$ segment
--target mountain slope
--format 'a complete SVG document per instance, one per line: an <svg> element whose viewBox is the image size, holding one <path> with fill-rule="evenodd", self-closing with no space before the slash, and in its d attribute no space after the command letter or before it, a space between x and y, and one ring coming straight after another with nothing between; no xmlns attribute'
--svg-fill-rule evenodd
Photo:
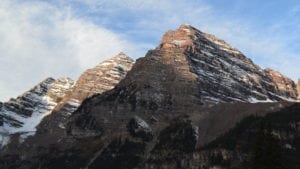
<svg viewBox="0 0 300 169"><path fill-rule="evenodd" d="M156 50L168 52L171 58L174 54L174 51L181 49L184 54L184 57L178 58L173 58L175 63L179 63L181 58L189 63L190 71L196 75L201 87L201 94L203 99L225 101L270 101L287 100L291 99L295 100L297 96L296 88L293 81L276 72L277 77L286 80L286 83L280 84L280 81L272 80L274 79L269 70L263 70L240 52L222 40L219 39L214 36L202 32L188 25L181 25L179 29L175 31L169 31L164 36L160 46ZM280 89L276 88L280 85Z"/></svg>
<svg viewBox="0 0 300 169"><path fill-rule="evenodd" d="M95 67L87 70L80 76L71 92L70 92L54 110L57 110L72 106L72 105L76 107L73 111L80 105L83 100L94 95L94 94L101 93L105 91L113 89L116 84L125 77L128 71L133 67L134 61L129 57L123 53L121 53L101 63Z"/></svg>
<svg viewBox="0 0 300 169"><path fill-rule="evenodd" d="M104 92L113 88L120 80L124 78L126 74L131 68L134 62L131 58L122 53L112 58L101 63L94 68L85 71L75 84L70 78L60 79L56 80L52 78L48 78L29 91L20 96L16 99L11 99L9 102L0 104L0 121L1 141L5 146L9 141L10 137L13 135L20 135L19 138L22 141L29 136L32 136L36 134L36 128L42 128L37 132L40 133L46 130L55 130L56 127L64 129L63 123L66 118L71 115L72 112L76 110L83 100L95 94Z"/></svg>
<svg viewBox="0 0 300 169"><path fill-rule="evenodd" d="M54 109L50 116L48 116L37 126L38 130L36 136L31 139L42 144L50 144L60 139L64 136L66 125L67 120L72 114L79 106L83 100L92 96L96 94L99 94L112 89L125 77L127 73L132 67L134 63L133 59L123 53L121 53L99 64L95 67L87 70L80 76L73 88L62 100Z"/></svg>
<svg viewBox="0 0 300 169"><path fill-rule="evenodd" d="M1 120L0 133L2 145L4 145L8 143L10 135L19 133L23 139L31 135L34 135L36 131L36 127L44 117L48 115L53 109L65 96L70 90L73 87L74 83L71 79L65 78L60 79L56 80L52 78L48 78L43 81L32 89L25 93L15 99L12 99L7 102L2 104L0 108L0 114Z"/></svg>
<svg viewBox="0 0 300 169"><path fill-rule="evenodd" d="M118 84L114 90L94 97L85 101L81 107L74 115L70 123L69 132L74 135L80 136L89 135L101 135L103 131L111 131L116 120L126 121L127 118L137 113L150 118L155 115L162 116L174 116L188 112L196 112L211 103L239 101L240 102L259 102L287 100L296 100L296 86L290 79L291 87L289 83L279 84L268 74L241 53L224 42L211 35L202 32L188 25L182 25L177 31L170 31L165 34L160 45L154 50L149 51L144 58L138 59L136 63L125 79ZM276 87L281 85L287 87L278 89ZM200 118L204 113L198 113Z"/></svg>

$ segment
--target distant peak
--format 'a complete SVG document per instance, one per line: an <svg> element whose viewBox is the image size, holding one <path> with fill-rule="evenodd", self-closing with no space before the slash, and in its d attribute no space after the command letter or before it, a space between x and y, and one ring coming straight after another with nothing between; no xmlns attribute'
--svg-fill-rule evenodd
<svg viewBox="0 0 300 169"><path fill-rule="evenodd" d="M41 83L45 83L49 84L55 82L56 79L52 78L53 77L49 77L40 82Z"/></svg>
<svg viewBox="0 0 300 169"><path fill-rule="evenodd" d="M108 60L110 60L113 59L111 60L118 59L123 59L127 60L134 61L134 60L123 52L120 52L119 54Z"/></svg>
<svg viewBox="0 0 300 169"><path fill-rule="evenodd" d="M68 77L61 77L57 79L58 82L69 83L74 83L74 80Z"/></svg>
<svg viewBox="0 0 300 169"><path fill-rule="evenodd" d="M187 29L193 30L197 30L197 29L192 26L188 24L181 24L178 29L178 30ZM198 30L198 31L199 31L200 30Z"/></svg>
<svg viewBox="0 0 300 169"><path fill-rule="evenodd" d="M123 55L127 56L124 52L120 52L117 56L119 55Z"/></svg>

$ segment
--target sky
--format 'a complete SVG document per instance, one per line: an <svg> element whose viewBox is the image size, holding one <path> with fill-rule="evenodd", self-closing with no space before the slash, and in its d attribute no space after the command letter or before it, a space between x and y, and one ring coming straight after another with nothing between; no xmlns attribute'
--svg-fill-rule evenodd
<svg viewBox="0 0 300 169"><path fill-rule="evenodd" d="M149 49L153 49L158 45L163 34L168 30L177 28L182 24L189 24L207 33L211 33L224 40L240 50L257 64L263 68L271 67L296 80L300 77L300 2L296 0L267 0L263 1L259 0L140 0L0 0L0 101L6 101L21 94L48 77L58 78L63 77L70 77L75 80L85 69L90 68L107 59L121 52L125 53L135 59L144 56Z"/></svg>

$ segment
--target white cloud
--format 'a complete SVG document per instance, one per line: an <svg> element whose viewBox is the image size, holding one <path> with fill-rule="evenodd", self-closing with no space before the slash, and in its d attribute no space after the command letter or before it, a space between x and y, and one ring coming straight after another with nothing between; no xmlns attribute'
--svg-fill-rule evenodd
<svg viewBox="0 0 300 169"><path fill-rule="evenodd" d="M138 49L134 49L133 45L122 37L108 30L76 16L72 13L72 9L68 8L59 9L47 3L39 1L28 1L2 0L0 4L0 75L1 79L0 84L0 100L6 100L10 97L16 96L32 87L40 81L50 76L59 77L69 76L75 78L84 70L122 51L128 52L132 55L138 55Z"/></svg>

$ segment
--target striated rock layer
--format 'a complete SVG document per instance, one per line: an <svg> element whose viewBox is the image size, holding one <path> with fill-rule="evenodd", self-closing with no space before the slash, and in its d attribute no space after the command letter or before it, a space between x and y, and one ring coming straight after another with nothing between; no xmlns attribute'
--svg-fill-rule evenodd
<svg viewBox="0 0 300 169"><path fill-rule="evenodd" d="M101 63L94 68L86 70L80 77L75 84L70 78L64 78L56 80L52 78L48 78L27 92L15 99L11 99L8 103L0 103L0 132L2 145L6 145L12 135L20 135L19 139L22 141L29 136L36 134L36 128L40 128L37 133L42 133L46 131L52 131L58 128L64 129L64 120L71 115L72 112L76 110L83 100L95 94L104 92L113 88L120 80L124 78L126 74L131 68L134 62L131 58L122 53L108 60ZM45 121L40 124L41 120Z"/></svg>
<svg viewBox="0 0 300 169"><path fill-rule="evenodd" d="M296 88L292 81L287 80L283 83L278 81L277 75L262 69L241 53L223 41L211 35L202 32L188 25L182 25L178 30L166 32L160 45L155 50L150 50L144 58L138 59L132 69L125 78L112 90L85 100L80 107L69 119L67 127L67 137L75 138L79 140L92 138L98 140L99 146L94 145L98 150L86 165L87 168L96 168L101 166L105 168L122 168L121 164L124 152L129 157L137 160L130 164L135 166L134 162L141 164L145 160L159 164L160 160L168 160L161 157L170 158L170 164L174 160L170 155L193 152L197 146L203 146L226 132L242 119L250 115L256 115L261 116L281 109L287 105L282 103L262 104L247 104L251 102L264 102L296 100ZM78 144L77 141L64 140L73 144ZM167 164L166 164L166 168L176 168ZM210 104L224 102L226 104ZM155 155L149 158L151 154Z"/></svg>
<svg viewBox="0 0 300 169"><path fill-rule="evenodd" d="M35 139L43 139L38 142L42 142L46 144L51 143L47 139L49 135L52 138L49 140L56 140L60 138L64 135L66 122L71 115L79 106L83 100L92 96L96 94L99 94L112 89L125 77L127 73L132 67L134 63L133 59L123 53L121 53L101 63L95 67L87 70L81 75L71 91L69 92L55 108L52 114L44 119L38 127L38 131ZM49 134L54 133L55 136Z"/></svg>
<svg viewBox="0 0 300 169"><path fill-rule="evenodd" d="M296 100L297 96L296 85L292 80L282 75L278 72L269 69L263 70L240 52L222 40L219 39L214 36L202 32L188 25L182 25L178 30L167 32L164 36L161 44L154 52L164 53L162 57L159 59L168 64L176 65L177 64L188 63L189 70L185 72L193 73L197 80L201 89L201 93L200 94L204 100L233 101L257 102L262 101Z"/></svg>
<svg viewBox="0 0 300 169"><path fill-rule="evenodd" d="M275 90L278 95L284 97L282 98L286 98L297 99L298 93L298 92L299 91L295 90L297 86L294 81L287 77L283 75L279 72L271 69L266 69L264 70L271 79L273 84L275 85Z"/></svg>
<svg viewBox="0 0 300 169"><path fill-rule="evenodd" d="M115 85L119 83L126 75L127 73L132 67L135 61L123 53L120 53L114 57L101 63L95 67L87 70L80 76L71 92L69 93L55 109L55 110L59 110L64 108L73 106L77 108L83 100L96 94L102 93L102 92L113 89ZM75 109L71 110L72 111Z"/></svg>
<svg viewBox="0 0 300 169"><path fill-rule="evenodd" d="M70 90L73 87L74 83L71 79L67 78L62 78L56 80L52 78L48 78L43 81L32 89L18 97L14 99L10 99L8 102L1 104L0 109L0 117L1 121L0 130L0 141L3 145L7 144L12 134L21 134L21 139L31 135L35 134L36 130L35 126L36 127L44 117L50 114L53 109L65 96Z"/></svg>
<svg viewBox="0 0 300 169"><path fill-rule="evenodd" d="M126 127L128 118L133 118L130 116L142 116L150 121L153 118L171 118L187 113L191 114L196 113L199 118L205 118L207 113L200 111L212 105L209 103L230 102L262 102L279 101L296 100L296 85L289 79L274 71L264 70L257 66L248 58L225 42L213 36L202 32L188 25L181 25L179 29L175 31L169 31L164 35L160 45L154 50L150 50L144 58L138 59L132 69L125 78L112 90L101 95L97 95L85 101L82 105L74 114L69 121L67 132L71 135L77 137L82 137L99 136L104 133L113 133L117 130L123 131ZM283 78L286 82L280 82Z"/></svg>

